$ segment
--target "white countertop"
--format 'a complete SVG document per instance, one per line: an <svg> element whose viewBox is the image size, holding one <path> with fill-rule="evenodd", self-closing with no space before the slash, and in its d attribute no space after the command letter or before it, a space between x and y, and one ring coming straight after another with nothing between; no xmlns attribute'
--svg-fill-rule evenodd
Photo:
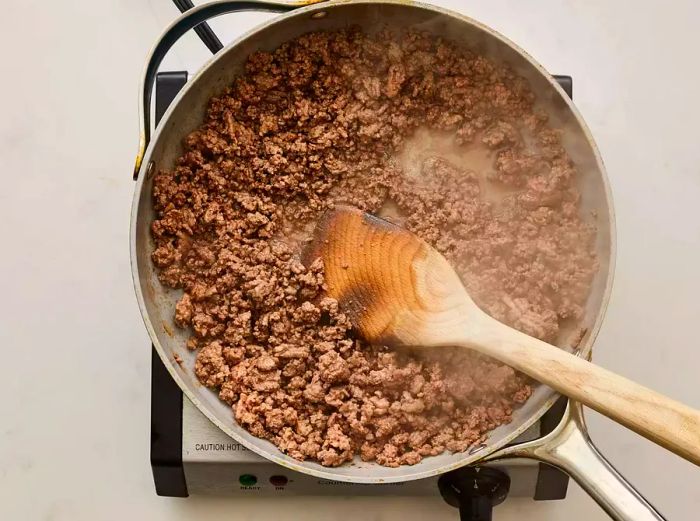
<svg viewBox="0 0 700 521"><path fill-rule="evenodd" d="M149 465L149 342L132 293L128 248L129 210L133 187L131 172L137 139L137 85L145 54L163 27L177 15L170 0L133 0L45 2L27 0L3 3L0 134L2 253L0 260L0 344L3 354L0 411L0 519L63 521L143 519L151 520L348 519L402 520L457 519L457 512L437 499L316 499L234 500L194 498L183 500L156 497ZM700 171L698 69L700 5L696 1L518 0L434 0L487 23L523 46L550 71L574 76L575 101L595 135L609 172L616 206L619 244L616 280L610 308L595 350L596 362L700 409L700 343L697 332L700 319ZM670 520L694 520L700 507L700 470L601 417L589 413L590 431L602 451ZM565 501L545 503L512 499L496 509L496 520L602 520L608 517L573 483ZM164 68L193 69L207 57L207 50L190 34L166 61ZM226 41L271 15L244 13L213 23Z"/></svg>

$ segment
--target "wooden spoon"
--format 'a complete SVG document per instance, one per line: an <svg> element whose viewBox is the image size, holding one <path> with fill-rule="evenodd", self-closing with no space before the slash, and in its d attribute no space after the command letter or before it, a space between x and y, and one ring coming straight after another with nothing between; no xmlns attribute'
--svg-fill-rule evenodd
<svg viewBox="0 0 700 521"><path fill-rule="evenodd" d="M444 257L422 240L407 230L354 208L340 206L325 215L317 226L314 238L305 254L306 262L322 257L328 294L336 299L361 335L370 342L390 346L465 346L497 359L620 423L693 463L700 466L700 412L558 348L504 325L480 310L470 297L456 273Z"/></svg>

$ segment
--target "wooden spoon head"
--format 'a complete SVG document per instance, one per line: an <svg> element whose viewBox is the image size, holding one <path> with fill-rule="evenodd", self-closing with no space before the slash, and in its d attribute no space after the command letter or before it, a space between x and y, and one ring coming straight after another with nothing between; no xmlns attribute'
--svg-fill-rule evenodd
<svg viewBox="0 0 700 521"><path fill-rule="evenodd" d="M455 341L455 328L476 307L467 294L459 278L445 258L424 241L409 231L390 222L349 206L337 206L334 210L328 211L318 223L313 240L304 258L308 264L320 256L323 262L328 295L339 301L340 306L363 337L370 342L388 345L402 344L415 346L448 345Z"/></svg>

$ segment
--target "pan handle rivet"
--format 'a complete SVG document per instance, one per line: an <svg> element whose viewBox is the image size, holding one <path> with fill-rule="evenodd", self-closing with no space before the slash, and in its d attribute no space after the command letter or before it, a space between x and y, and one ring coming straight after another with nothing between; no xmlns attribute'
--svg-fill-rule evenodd
<svg viewBox="0 0 700 521"><path fill-rule="evenodd" d="M146 180L150 180L153 176L154 170L154 166L155 166L153 161L150 161L148 165L147 164L146 175Z"/></svg>
<svg viewBox="0 0 700 521"><path fill-rule="evenodd" d="M328 13L325 11L320 11L311 15L311 18L314 19L321 19L326 17Z"/></svg>

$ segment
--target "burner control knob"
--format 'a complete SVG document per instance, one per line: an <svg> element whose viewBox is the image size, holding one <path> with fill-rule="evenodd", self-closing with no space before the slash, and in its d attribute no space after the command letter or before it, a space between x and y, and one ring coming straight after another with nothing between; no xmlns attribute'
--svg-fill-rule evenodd
<svg viewBox="0 0 700 521"><path fill-rule="evenodd" d="M505 472L491 467L465 467L442 475L439 479L438 486L443 499L452 506L459 508L461 521L492 521L492 508L503 502L508 494L510 483L510 478Z"/></svg>

